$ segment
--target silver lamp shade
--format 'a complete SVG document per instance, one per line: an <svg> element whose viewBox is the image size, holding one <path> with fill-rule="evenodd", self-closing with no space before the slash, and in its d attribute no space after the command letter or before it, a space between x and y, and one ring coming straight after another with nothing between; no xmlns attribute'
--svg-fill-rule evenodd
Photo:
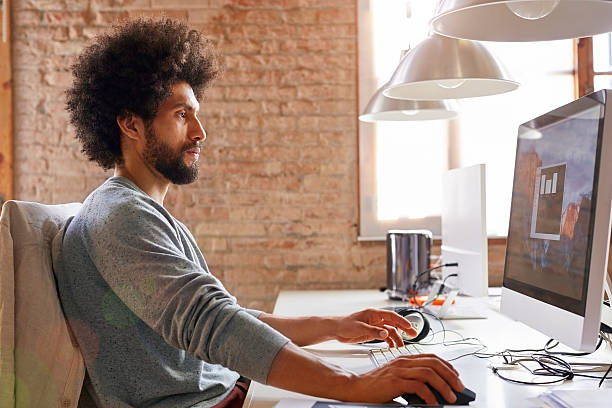
<svg viewBox="0 0 612 408"><path fill-rule="evenodd" d="M383 91L384 95L391 98L427 100L454 99L484 96L508 92L517 88L519 84L510 77L501 63L481 44L472 41L455 39L433 34L421 42L406 54L390 79L388 87Z"/></svg>
<svg viewBox="0 0 612 408"><path fill-rule="evenodd" d="M404 121L437 120L450 119L455 118L458 114L457 103L454 101L437 101L405 100L388 98L382 95L388 84L386 84L377 90L370 100L363 113L359 116L359 120L366 122L389 121Z"/></svg>
<svg viewBox="0 0 612 408"><path fill-rule="evenodd" d="M505 41L514 42L554 40L586 37L612 31L612 0L444 0L440 0L436 14L430 21L430 25L434 32L450 37L482 41Z"/></svg>

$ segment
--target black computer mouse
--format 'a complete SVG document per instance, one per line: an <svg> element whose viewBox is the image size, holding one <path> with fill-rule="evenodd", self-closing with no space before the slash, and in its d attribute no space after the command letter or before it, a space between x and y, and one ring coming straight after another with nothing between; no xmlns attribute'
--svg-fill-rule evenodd
<svg viewBox="0 0 612 408"><path fill-rule="evenodd" d="M476 396L475 392L465 387L464 390L459 392L453 390L457 398L457 400L453 403L447 402L437 390L428 384L426 384L432 392L440 405L469 405L469 403L475 400ZM406 400L409 405L428 405L420 397L415 394L405 394L401 396Z"/></svg>

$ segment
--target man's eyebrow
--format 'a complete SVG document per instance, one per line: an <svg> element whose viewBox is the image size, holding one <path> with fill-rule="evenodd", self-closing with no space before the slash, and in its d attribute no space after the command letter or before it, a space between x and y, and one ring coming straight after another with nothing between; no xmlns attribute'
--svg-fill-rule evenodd
<svg viewBox="0 0 612 408"><path fill-rule="evenodd" d="M189 103L181 102L179 102L171 107L170 109L175 109L181 107L191 111L195 110L194 106Z"/></svg>

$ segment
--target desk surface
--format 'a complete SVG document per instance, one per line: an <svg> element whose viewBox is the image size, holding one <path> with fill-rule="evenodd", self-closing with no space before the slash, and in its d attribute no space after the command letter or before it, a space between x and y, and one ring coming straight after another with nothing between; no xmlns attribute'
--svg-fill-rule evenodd
<svg viewBox="0 0 612 408"><path fill-rule="evenodd" d="M465 385L477 393L477 399L469 406L482 407L534 407L539 405L530 400L545 391L555 389L597 389L598 380L575 377L572 381L552 386L531 386L514 384L500 379L488 368L489 360L468 356L459 358L452 363L459 372ZM443 320L444 329L456 331L465 337L476 337L489 348L485 352L497 352L506 349L541 348L548 341L547 337L521 323L512 320L499 313L499 297L491 297L478 299L459 297L456 302L472 306L480 306L486 313L488 319L454 320ZM275 314L286 316L321 315L344 315L368 307L396 306L400 303L388 300L386 294L372 290L343 290L341 291L286 291L279 294L274 311ZM342 344L334 341L308 347L307 349L333 362L358 372L365 372L373 367L368 357L367 346ZM252 382L243 408L271 408L282 398L316 399L312 397L278 389ZM450 346L433 345L420 347L425 351L435 353L446 359L451 359L476 350L475 346ZM602 346L600 350L587 358L592 361L605 362L612 362L612 351L606 346ZM528 373L524 370L519 373L512 374L529 381ZM433 331L441 329L440 323L431 318ZM452 339L453 333L447 333L447 340ZM607 381L605 386L612 387L611 381ZM568 357L567 361L578 361ZM594 373L600 376L604 373Z"/></svg>

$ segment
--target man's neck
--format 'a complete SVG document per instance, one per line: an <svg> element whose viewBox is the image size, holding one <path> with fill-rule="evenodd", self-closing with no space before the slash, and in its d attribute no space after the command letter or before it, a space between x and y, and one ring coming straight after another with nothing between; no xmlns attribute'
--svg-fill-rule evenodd
<svg viewBox="0 0 612 408"><path fill-rule="evenodd" d="M143 191L161 205L163 206L164 199L170 183L164 178L154 173L148 168L140 169L132 169L124 164L122 165L116 165L114 175L124 177L128 179L138 186Z"/></svg>

